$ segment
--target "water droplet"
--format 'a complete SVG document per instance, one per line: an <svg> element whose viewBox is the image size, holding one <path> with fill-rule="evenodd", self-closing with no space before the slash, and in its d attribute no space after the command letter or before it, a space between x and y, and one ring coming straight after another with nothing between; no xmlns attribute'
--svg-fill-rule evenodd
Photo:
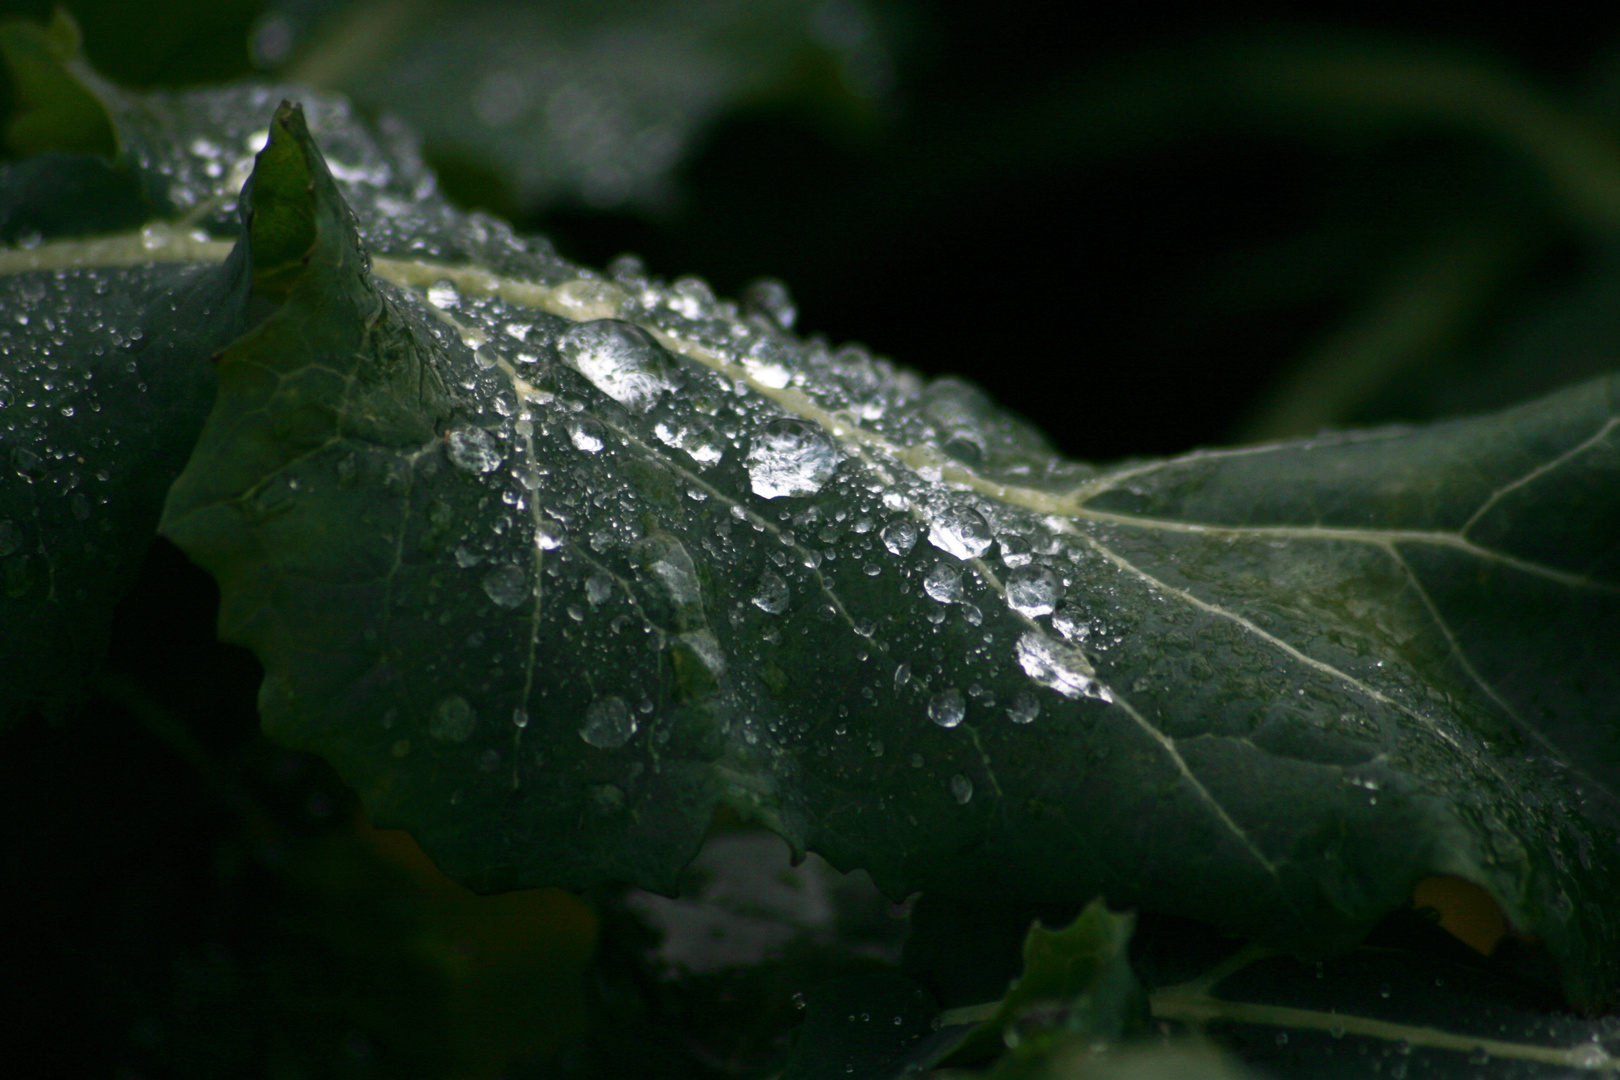
<svg viewBox="0 0 1620 1080"><path fill-rule="evenodd" d="M505 564L489 570L482 579L483 590L492 602L502 607L513 608L521 606L528 598L529 592L526 574L520 567L510 564Z"/></svg>
<svg viewBox="0 0 1620 1080"><path fill-rule="evenodd" d="M810 495L820 490L836 471L840 456L827 435L818 425L794 418L779 418L769 422L754 436L745 463L754 493L765 498Z"/></svg>
<svg viewBox="0 0 1620 1080"><path fill-rule="evenodd" d="M1052 614L1051 625L1069 642L1082 642L1088 639L1092 632L1092 627L1084 615L1074 608L1066 606L1059 608Z"/></svg>
<svg viewBox="0 0 1620 1080"><path fill-rule="evenodd" d="M1028 676L1039 684L1072 698L1086 697L1108 702L1113 700L1112 692L1096 678L1094 669L1080 650L1059 643L1039 633L1031 631L1021 635L1016 647L1017 660Z"/></svg>
<svg viewBox="0 0 1620 1080"><path fill-rule="evenodd" d="M792 380L792 371L788 365L785 349L778 343L770 339L762 339L754 343L742 358L743 367L753 381L768 388L779 389L787 386Z"/></svg>
<svg viewBox="0 0 1620 1080"><path fill-rule="evenodd" d="M930 543L959 559L977 558L987 551L993 539L988 523L978 511L969 506L954 506L947 509L931 522L928 538Z"/></svg>
<svg viewBox="0 0 1620 1080"><path fill-rule="evenodd" d="M1485 1065L1490 1063L1490 1054L1484 1047L1475 1047L1470 1053L1467 1060L1472 1065Z"/></svg>
<svg viewBox="0 0 1620 1080"><path fill-rule="evenodd" d="M460 295L455 285L449 279L440 279L431 284L427 291L427 300L433 305L443 310L453 309L459 306L460 300Z"/></svg>
<svg viewBox="0 0 1620 1080"><path fill-rule="evenodd" d="M790 599L790 592L788 584L781 576L768 570L761 574L751 602L761 610L769 614L779 614L787 609Z"/></svg>
<svg viewBox="0 0 1620 1080"><path fill-rule="evenodd" d="M466 471L479 474L491 472L500 466L503 459L493 436L481 427L470 426L450 430L445 437L447 454L454 465Z"/></svg>
<svg viewBox="0 0 1620 1080"><path fill-rule="evenodd" d="M693 561L685 546L669 534L659 533L637 543L631 554L640 590L643 612L654 624L669 630L684 631L701 628L705 622L701 584Z"/></svg>
<svg viewBox="0 0 1620 1080"><path fill-rule="evenodd" d="M942 728L953 728L961 723L965 716L965 701L962 694L957 689L951 688L934 695L928 702L927 711L929 718Z"/></svg>
<svg viewBox="0 0 1620 1080"><path fill-rule="evenodd" d="M521 729L526 728L530 722L530 715L527 709L522 706L518 706L513 709L512 720L515 727Z"/></svg>
<svg viewBox="0 0 1620 1080"><path fill-rule="evenodd" d="M1007 713L1012 722L1019 724L1029 724L1039 717L1040 706L1034 695L1026 691L1019 691L1014 696L1007 708Z"/></svg>
<svg viewBox="0 0 1620 1080"><path fill-rule="evenodd" d="M796 307L786 286L778 280L766 278L754 281L744 288L741 297L745 313L761 313L785 331L793 328L797 314Z"/></svg>
<svg viewBox="0 0 1620 1080"><path fill-rule="evenodd" d="M1051 571L1041 567L1025 567L1013 571L1006 581L1006 597L1009 607L1026 616L1033 618L1053 613L1060 586L1058 579Z"/></svg>
<svg viewBox="0 0 1620 1080"><path fill-rule="evenodd" d="M567 426L570 440L577 449L587 453L598 453L604 448L605 442L603 435L604 430L598 422L589 418L570 419Z"/></svg>
<svg viewBox="0 0 1620 1080"><path fill-rule="evenodd" d="M954 603L961 599L963 591L960 571L953 566L941 561L926 575L923 584L924 591L933 599L942 603Z"/></svg>
<svg viewBox="0 0 1620 1080"><path fill-rule="evenodd" d="M962 774L954 774L949 781L949 785L952 796L958 804L965 805L971 800L973 793L973 785L971 780Z"/></svg>
<svg viewBox="0 0 1620 1080"><path fill-rule="evenodd" d="M594 606L602 604L610 598L612 592L613 580L608 574L602 571L595 571L587 577L584 585L587 600Z"/></svg>
<svg viewBox="0 0 1620 1080"><path fill-rule="evenodd" d="M891 522L882 529L880 535L885 547L895 556L904 556L913 548L918 538L919 530L915 521L909 518L902 518Z"/></svg>
<svg viewBox="0 0 1620 1080"><path fill-rule="evenodd" d="M664 392L673 388L671 365L666 353L647 333L631 323L609 318L574 325L558 341L559 354L603 393L636 412L647 412Z"/></svg>
<svg viewBox="0 0 1620 1080"><path fill-rule="evenodd" d="M429 719L429 734L437 740L454 743L466 742L472 735L476 726L476 713L468 701L460 695L450 695L439 701Z"/></svg>
<svg viewBox="0 0 1620 1080"><path fill-rule="evenodd" d="M547 519L543 519L535 527L535 544L537 548L548 551L555 550L561 546L565 538L565 534L561 526Z"/></svg>
<svg viewBox="0 0 1620 1080"><path fill-rule="evenodd" d="M1614 1060L1599 1043L1592 1042L1575 1047L1570 1052L1570 1062L1578 1068L1592 1070L1607 1068L1614 1064Z"/></svg>
<svg viewBox="0 0 1620 1080"><path fill-rule="evenodd" d="M584 723L579 730L580 737L589 745L603 749L612 749L624 746L637 731L638 723L625 701L618 696L607 696L595 700L587 709Z"/></svg>

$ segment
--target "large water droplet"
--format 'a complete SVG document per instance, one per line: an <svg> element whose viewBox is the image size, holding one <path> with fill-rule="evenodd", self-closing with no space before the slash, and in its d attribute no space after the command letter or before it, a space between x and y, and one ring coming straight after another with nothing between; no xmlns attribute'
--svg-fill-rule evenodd
<svg viewBox="0 0 1620 1080"><path fill-rule="evenodd" d="M565 533L561 525L548 519L543 519L535 526L535 544L538 549L548 551L555 550L561 546L565 538Z"/></svg>
<svg viewBox="0 0 1620 1080"><path fill-rule="evenodd" d="M840 456L827 435L818 425L794 418L779 418L769 422L754 436L745 462L753 491L764 498L811 495L820 490L836 471Z"/></svg>
<svg viewBox="0 0 1620 1080"><path fill-rule="evenodd" d="M563 359L587 378L602 392L634 411L645 412L654 405L662 394L673 387L671 365L663 349L637 326L620 320L604 319L574 325L558 340L558 349Z"/></svg>
<svg viewBox="0 0 1620 1080"><path fill-rule="evenodd" d="M930 719L942 728L953 728L961 723L965 716L965 700L959 690L951 688L934 695L927 704L927 712Z"/></svg>
<svg viewBox="0 0 1620 1080"><path fill-rule="evenodd" d="M440 279L431 284L427 291L427 300L436 307L445 310L457 308L460 302L460 295L454 283L447 279Z"/></svg>
<svg viewBox="0 0 1620 1080"><path fill-rule="evenodd" d="M449 695L438 702L429 718L429 734L437 740L454 743L464 743L471 737L476 727L476 713L468 701L460 695Z"/></svg>
<svg viewBox="0 0 1620 1080"><path fill-rule="evenodd" d="M790 590L786 580L774 572L767 570L761 574L751 601L756 607L769 614L779 614L787 609L790 599Z"/></svg>
<svg viewBox="0 0 1620 1080"><path fill-rule="evenodd" d="M1593 1042L1574 1047L1570 1052L1570 1060L1577 1068L1595 1070L1611 1066L1615 1060L1599 1043Z"/></svg>
<svg viewBox="0 0 1620 1080"><path fill-rule="evenodd" d="M471 426L449 430L445 439L447 454L454 465L467 471L480 474L490 472L499 467L503 459L493 436L486 430L480 427Z"/></svg>
<svg viewBox="0 0 1620 1080"><path fill-rule="evenodd" d="M1049 614L1054 610L1060 587L1058 579L1051 571L1041 567L1028 566L1015 570L1009 575L1006 585L1006 597L1008 605L1017 612L1032 618Z"/></svg>
<svg viewBox="0 0 1620 1080"><path fill-rule="evenodd" d="M991 545L993 538L989 525L979 511L967 506L951 506L932 521L928 538L929 542L959 559L976 558L983 555Z"/></svg>
<svg viewBox="0 0 1620 1080"><path fill-rule="evenodd" d="M587 453L596 453L601 451L605 445L604 430L598 421L588 418L579 418L568 421L568 432L571 441L576 448Z"/></svg>
<svg viewBox="0 0 1620 1080"><path fill-rule="evenodd" d="M901 518L890 523L881 530L880 536L886 548L896 556L905 556L915 545L919 532L916 522L909 518Z"/></svg>
<svg viewBox="0 0 1620 1080"><path fill-rule="evenodd" d="M924 590L931 598L942 603L956 603L962 598L963 590L960 570L941 560L926 576L923 583Z"/></svg>
<svg viewBox="0 0 1620 1080"><path fill-rule="evenodd" d="M705 623L701 585L694 562L686 548L671 535L659 533L636 544L631 555L641 592L643 613L656 625L675 632L701 629Z"/></svg>
<svg viewBox="0 0 1620 1080"><path fill-rule="evenodd" d="M1034 695L1026 691L1019 691L1014 696L1008 706L1007 711L1009 719L1018 724L1029 724L1039 717L1040 706Z"/></svg>
<svg viewBox="0 0 1620 1080"><path fill-rule="evenodd" d="M1021 635L1016 647L1017 660L1028 676L1040 685L1053 689L1071 698L1087 697L1110 702L1114 699L1108 688L1096 679L1094 669L1081 651L1053 640L1042 634L1031 631Z"/></svg>
<svg viewBox="0 0 1620 1080"><path fill-rule="evenodd" d="M961 805L966 805L973 797L973 785L971 780L963 774L954 774L949 781L949 787L954 800Z"/></svg>
<svg viewBox="0 0 1620 1080"><path fill-rule="evenodd" d="M624 746L637 731L637 720L624 700L616 696L605 696L594 701L586 711L585 720L579 731L580 737L589 745L603 749L612 749Z"/></svg>
<svg viewBox="0 0 1620 1080"><path fill-rule="evenodd" d="M505 564L489 570L482 579L482 587L489 599L497 605L508 608L520 607L528 598L529 592L526 574L520 567L510 564Z"/></svg>

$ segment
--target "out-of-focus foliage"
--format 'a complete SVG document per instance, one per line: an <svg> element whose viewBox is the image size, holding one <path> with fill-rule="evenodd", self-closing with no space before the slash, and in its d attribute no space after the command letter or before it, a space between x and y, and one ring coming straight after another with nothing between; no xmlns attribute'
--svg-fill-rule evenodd
<svg viewBox="0 0 1620 1080"><path fill-rule="evenodd" d="M287 73L324 69L377 112L416 113L451 198L504 211L590 264L637 250L661 272L703 272L725 295L763 272L791 281L804 329L864 339L913 365L974 376L1077 454L1093 459L1494 408L1615 366L1616 24L1588 8L1461 25L1413 8L1231 6L1192 18L1155 9L1056 15L1034 4L989 21L970 6L794 6L749 68L705 51L738 25L718 7L598 7L554 54L546 79L466 57L493 44L509 58L579 10L526 6L504 38L425 31L456 46L453 93L400 81L409 21L369 21L377 11L439 19L451 5L355 4L326 27L292 4L89 1L75 5L95 65L128 87L195 85L251 74L285 30ZM785 1064L805 1013L856 991L889 1002L918 1046L936 1034L928 1021L980 1017L1018 973L1019 945L1033 916L1065 926L1074 911L950 915L924 896L897 974L888 912L843 888L829 920L715 891L724 869L683 882L684 900L607 892L590 909L555 892L477 900L423 866L413 845L361 823L344 788L314 760L270 748L254 732L253 661L211 641L212 590L161 543L114 620L108 677L84 685L92 705L66 726L23 725L4 733L7 894L36 933L8 941L10 1063L146 1075L768 1076ZM1196 1027L1272 1075L1558 1075L1610 1066L1614 1026L1561 1013L1541 948L1491 910L1490 960L1399 918L1366 948L1318 966L1206 941L1208 930L1145 922L1131 954L1166 1033ZM1236 1076L1239 1066L1197 1048L1099 1051L1057 1008L1033 1017L1043 1052L1003 1056L995 1076ZM493 118L573 119L578 151L562 169L469 131L480 100ZM615 175L625 131L661 128L664 141ZM683 926L764 942L757 951L706 950ZM24 86L0 86L7 121L34 110ZM29 1044L63 1016L77 1017L77 1039ZM7 126L11 155L41 149L26 122ZM120 191L117 161L75 175ZM614 73L616 54L660 60L649 72ZM363 88L342 42L372 49ZM908 1057L879 1049L863 1060L871 1076ZM55 649L28 674L61 683ZM104 212L143 214L150 191ZM53 149L106 152L91 136ZM863 1047L859 1011L840 1021ZM4 5L41 20L47 4Z"/></svg>

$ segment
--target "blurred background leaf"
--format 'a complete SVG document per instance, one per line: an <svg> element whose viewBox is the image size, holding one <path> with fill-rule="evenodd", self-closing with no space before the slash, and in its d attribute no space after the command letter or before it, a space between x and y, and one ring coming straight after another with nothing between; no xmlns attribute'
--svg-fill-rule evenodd
<svg viewBox="0 0 1620 1080"><path fill-rule="evenodd" d="M792 286L802 332L861 341L916 368L973 377L1079 457L1100 460L1354 424L1417 420L1500 406L1620 363L1620 12L1569 3L1492 12L1368 0L1095 6L843 0L482 3L420 0L80 0L72 4L91 64L115 82L144 89L244 78L310 79L415 125L449 195L552 237L565 255L596 265L633 251L658 275L699 274L728 296L765 274ZM451 1076L536 1075L740 1076L779 1059L797 1017L793 993L876 961L813 934L758 965L696 972L663 956L670 929L646 899L526 894L480 902L436 876L400 837L372 832L323 766L269 746L256 733L257 668L244 652L213 643L213 587L163 543L120 612L107 679L84 716L64 727L25 725L2 734L5 899L20 932L7 940L7 1072L124 1076ZM997 960L915 951L913 966L948 1005L949 975L975 991ZM1159 1075L1145 1061L1074 1065L1073 1075ZM0 0L0 17L48 18L51 0ZM0 78L0 117L13 114L14 90Z"/></svg>

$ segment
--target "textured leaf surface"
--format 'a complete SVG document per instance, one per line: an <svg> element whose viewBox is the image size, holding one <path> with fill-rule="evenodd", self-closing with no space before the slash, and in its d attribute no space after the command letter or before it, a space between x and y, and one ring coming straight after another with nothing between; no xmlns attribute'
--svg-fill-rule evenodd
<svg viewBox="0 0 1620 1080"><path fill-rule="evenodd" d="M865 866L892 896L913 888L1057 899L1089 896L1187 914L1302 952L1345 947L1429 874L1452 873L1484 885L1514 923L1546 938L1578 1003L1607 999L1616 975L1615 753L1617 574L1613 379L1493 417L1097 470L1057 459L1038 436L959 380L926 382L864 352L791 339L762 311L741 314L692 279L665 285L622 263L612 280L582 271L486 219L451 212L409 155L321 104L311 115L333 164L329 175L293 113L279 119L272 144L307 156L318 235L307 266L259 297L273 312L220 360L220 401L168 505L165 529L221 581L223 632L254 647L268 671L261 706L274 734L333 759L381 823L409 826L449 872L485 887L625 879L668 890L718 806L729 806L844 867ZM254 90L182 99L199 143L240 147ZM296 207L269 169L255 180L255 199ZM208 169L189 148L173 164L201 187Z"/></svg>
<svg viewBox="0 0 1620 1080"><path fill-rule="evenodd" d="M0 668L0 720L35 708L57 715L80 698L102 654L113 609L136 572L154 531L168 487L188 457L215 395L211 354L241 332L246 315L248 279L238 258L218 267L219 249L187 255L190 239L176 237L177 261L154 263L88 244L40 256L40 245L98 224L139 225L149 211L147 195L162 185L162 171L142 147L110 161L94 153L50 152L0 168L0 237L26 244L0 251ZM47 36L30 27L0 26L0 40L15 71L19 53L40 94L74 87L79 97L49 102L42 122L75 108L92 112L89 122L42 123L29 128L48 144L51 131L66 128L70 145L109 121L97 98L60 63ZM71 35L70 23L53 28Z"/></svg>

